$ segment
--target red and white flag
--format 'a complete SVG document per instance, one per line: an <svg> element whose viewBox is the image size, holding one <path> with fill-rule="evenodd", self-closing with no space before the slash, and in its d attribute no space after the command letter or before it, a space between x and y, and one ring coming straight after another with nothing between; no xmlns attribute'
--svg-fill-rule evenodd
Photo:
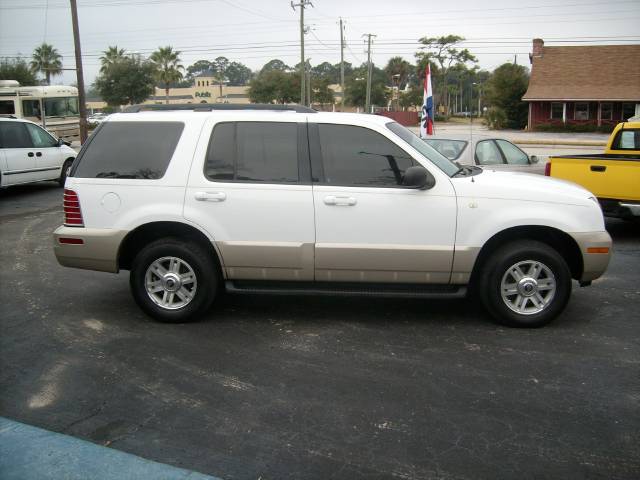
<svg viewBox="0 0 640 480"><path fill-rule="evenodd" d="M420 124L420 137L425 138L426 136L434 134L433 116L433 98L431 82L430 66L428 62L425 71L424 89L422 112L422 116Z"/></svg>

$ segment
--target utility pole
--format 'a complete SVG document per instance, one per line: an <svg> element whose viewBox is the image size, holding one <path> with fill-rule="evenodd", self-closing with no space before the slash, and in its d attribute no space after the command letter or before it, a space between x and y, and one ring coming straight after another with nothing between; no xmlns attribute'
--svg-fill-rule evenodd
<svg viewBox="0 0 640 480"><path fill-rule="evenodd" d="M367 59L367 66L368 70L367 77L366 94L365 113L370 113L371 101L372 66L371 59L371 42L372 37L376 37L376 35L370 34L363 34L368 38Z"/></svg>
<svg viewBox="0 0 640 480"><path fill-rule="evenodd" d="M85 93L80 42L76 0L70 0L70 1L74 39L76 66L77 81L80 119L80 139L82 145L87 140L87 117Z"/></svg>
<svg viewBox="0 0 640 480"><path fill-rule="evenodd" d="M343 21L340 17L340 37L341 47L340 76L341 94L342 92L341 101L341 111L344 111L345 94L344 75L344 35L343 37L344 32Z"/></svg>
<svg viewBox="0 0 640 480"><path fill-rule="evenodd" d="M301 105L306 105L305 96L305 86L306 66L304 52L304 37L305 33L304 20L304 11L307 6L313 6L310 0L300 0L300 3L295 4L291 0L291 6L294 11L296 7L300 7L300 34L301 56L301 64L300 68L301 80Z"/></svg>
<svg viewBox="0 0 640 480"><path fill-rule="evenodd" d="M307 84L306 82L307 90L307 99L308 105L310 108L312 103L311 92L311 74L312 76L310 59L311 58L307 59L308 63L307 76ZM307 65L307 62L305 62L305 69Z"/></svg>

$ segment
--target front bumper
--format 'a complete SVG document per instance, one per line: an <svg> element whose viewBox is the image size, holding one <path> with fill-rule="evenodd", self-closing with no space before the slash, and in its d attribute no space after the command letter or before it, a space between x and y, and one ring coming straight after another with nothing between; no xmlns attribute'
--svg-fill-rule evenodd
<svg viewBox="0 0 640 480"><path fill-rule="evenodd" d="M70 227L62 226L54 231L54 253L59 263L64 266L69 267L116 273L118 272L118 253L122 241L128 232L124 230L87 228L81 227ZM81 244L75 244L61 243L61 239L73 239L84 242Z"/></svg>
<svg viewBox="0 0 640 480"><path fill-rule="evenodd" d="M582 276L578 280L582 282L588 282L598 278L605 272L611 257L612 240L608 232L604 231L598 232L590 232L572 233L570 234L574 239L578 245L583 259L583 269Z"/></svg>

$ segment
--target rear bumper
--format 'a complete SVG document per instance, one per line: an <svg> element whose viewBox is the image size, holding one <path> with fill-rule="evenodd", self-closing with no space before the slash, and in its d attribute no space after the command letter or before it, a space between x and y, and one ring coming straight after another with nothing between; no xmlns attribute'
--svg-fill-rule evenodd
<svg viewBox="0 0 640 480"><path fill-rule="evenodd" d="M598 278L605 272L610 260L612 241L610 235L604 230L599 232L573 233L571 235L579 246L583 260L583 271L582 276L578 280L582 282L587 282Z"/></svg>
<svg viewBox="0 0 640 480"><path fill-rule="evenodd" d="M64 266L69 267L116 273L118 272L118 252L122 241L128 232L124 230L69 227L62 226L54 231L54 253L59 263ZM61 239L70 239L81 240L83 244L73 244L61 243Z"/></svg>

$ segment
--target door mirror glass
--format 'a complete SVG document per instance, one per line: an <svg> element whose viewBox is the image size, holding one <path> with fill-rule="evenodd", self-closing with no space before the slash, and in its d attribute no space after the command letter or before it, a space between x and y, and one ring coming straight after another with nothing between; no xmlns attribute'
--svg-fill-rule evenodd
<svg viewBox="0 0 640 480"><path fill-rule="evenodd" d="M409 188L425 190L432 188L435 184L435 179L423 166L413 166L406 169L403 179L402 185Z"/></svg>

